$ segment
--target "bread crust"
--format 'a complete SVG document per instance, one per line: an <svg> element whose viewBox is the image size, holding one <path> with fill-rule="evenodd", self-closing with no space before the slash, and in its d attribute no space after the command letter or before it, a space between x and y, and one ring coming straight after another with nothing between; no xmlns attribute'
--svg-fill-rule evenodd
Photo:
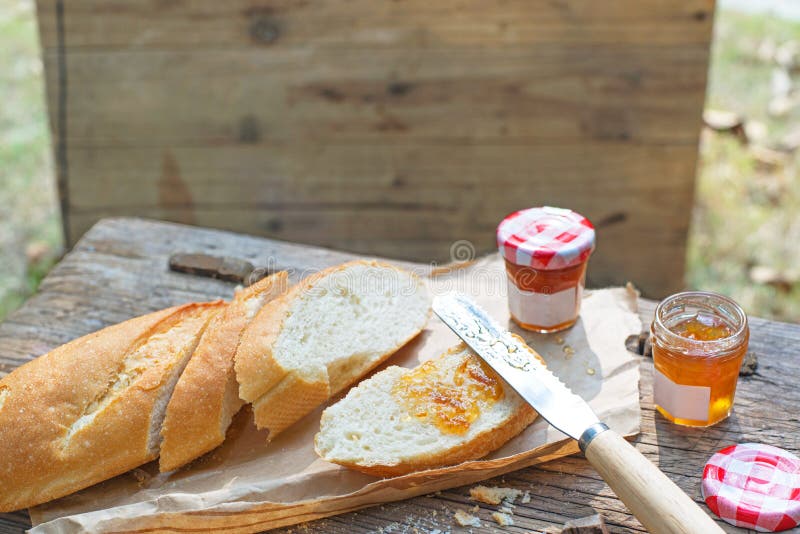
<svg viewBox="0 0 800 534"><path fill-rule="evenodd" d="M215 448L223 443L227 429L233 417L244 403L239 398L234 369L234 355L243 331L252 320L248 315L248 301L253 298L263 298L263 305L284 293L288 287L288 273L281 271L237 292L234 298L209 324L176 386L167 408L161 432L163 439L160 452L159 467L161 472L172 471Z"/></svg>
<svg viewBox="0 0 800 534"><path fill-rule="evenodd" d="M272 355L272 347L278 337L285 316L293 299L299 292L299 285L295 285L280 297L263 306L252 322L244 330L235 354L234 366L236 378L239 385L239 397L246 402L253 402L276 385L284 378L288 371L279 365Z"/></svg>
<svg viewBox="0 0 800 534"><path fill-rule="evenodd" d="M438 453L411 463L402 463L395 465L370 465L341 461L332 462L376 477L391 477L404 475L412 472L452 465L456 465L467 461L479 459L495 450L520 433L536 419L538 414L529 404L524 405L500 426L480 433L467 443L456 447L445 449ZM331 461L323 457L327 461Z"/></svg>
<svg viewBox="0 0 800 534"><path fill-rule="evenodd" d="M350 369L347 375L330 377L326 373L326 380L310 381L287 376L292 372L283 367L274 356L273 348L281 333L285 319L295 299L299 298L304 292L309 291L322 279L337 272L359 265L392 269L418 279L417 275L383 262L372 260L355 260L325 269L304 279L279 298L264 306L249 327L244 332L235 357L236 378L240 386L240 398L253 403L256 426L270 429L269 440L273 438L326 400L351 384L384 361L412 339L424 328L424 323L399 345L376 359Z"/></svg>
<svg viewBox="0 0 800 534"><path fill-rule="evenodd" d="M60 497L124 472L156 458L149 444L152 411L166 384L170 363L157 364L143 370L137 381L126 388L98 413L91 423L69 435L70 427L91 409L92 403L103 397L119 376L126 357L155 334L184 320L197 320L203 328L222 305L222 301L211 303L193 303L166 309L120 323L72 341L18 368L0 381L0 390L5 390L0 419L0 511L6 512L28 507Z"/></svg>
<svg viewBox="0 0 800 534"><path fill-rule="evenodd" d="M317 446L319 434L315 437L315 452L324 460L374 476L383 477L390 477L403 475L413 472L453 465L481 458L500 447L521 432L537 418L538 414L527 402L522 401L519 406L506 420L491 428L477 434L468 441L407 462L401 462L392 465L363 463L327 458ZM468 347L461 343L452 347L441 356L445 357L462 352ZM544 363L540 355L529 347L531 354ZM327 412L322 412L321 427L328 416ZM513 392L508 385L504 383L504 390ZM519 341L526 343L521 337L514 335Z"/></svg>
<svg viewBox="0 0 800 534"><path fill-rule="evenodd" d="M320 380L308 381L299 377L294 373L289 373L279 384L253 403L253 414L258 427L270 429L268 439L272 439L294 423L326 401L331 395L328 382L325 375L320 376Z"/></svg>

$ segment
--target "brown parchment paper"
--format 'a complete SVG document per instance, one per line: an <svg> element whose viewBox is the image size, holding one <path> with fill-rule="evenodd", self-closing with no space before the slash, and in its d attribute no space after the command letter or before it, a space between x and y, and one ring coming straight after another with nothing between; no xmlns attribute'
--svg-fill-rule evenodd
<svg viewBox="0 0 800 534"><path fill-rule="evenodd" d="M320 408L265 446L266 434L255 430L249 410L243 410L234 421L224 445L175 473L159 474L155 462L72 495L30 510L34 533L167 530L254 532L353 510L373 504L397 500L470 483L577 452L577 443L550 427L544 420L539 419L514 439L484 459L455 466L386 479L379 479L321 461L313 451L313 438L319 427ZM585 292L580 321L566 333L542 335L521 331L509 319L506 301L506 277L501 260L496 254L459 269L429 278L433 294L457 290L471 295L495 318L523 337L542 355L555 374L590 403L601 419L622 435L636 435L639 431L638 360L624 348L626 336L640 333L641 325L636 310L636 295L632 289L616 288ZM386 365L414 366L458 342L456 336L433 315L424 333L390 359Z"/></svg>

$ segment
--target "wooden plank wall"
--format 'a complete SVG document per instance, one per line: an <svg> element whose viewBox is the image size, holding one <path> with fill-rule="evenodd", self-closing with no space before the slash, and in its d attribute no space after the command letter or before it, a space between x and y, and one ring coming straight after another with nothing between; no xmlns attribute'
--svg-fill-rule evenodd
<svg viewBox="0 0 800 534"><path fill-rule="evenodd" d="M492 250L495 225L508 211L542 203L573 207L599 224L599 246L590 270L590 282L597 285L634 280L650 297L681 288L713 15L713 0L623 0L612 2L589 0L229 0L37 0L60 194L68 241L73 242L101 216L134 214L414 260L447 260L453 240L469 239L478 252Z"/></svg>

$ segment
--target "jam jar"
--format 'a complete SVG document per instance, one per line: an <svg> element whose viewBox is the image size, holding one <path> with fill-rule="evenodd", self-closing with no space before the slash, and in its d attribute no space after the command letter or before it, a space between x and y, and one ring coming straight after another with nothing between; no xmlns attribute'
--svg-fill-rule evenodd
<svg viewBox="0 0 800 534"><path fill-rule="evenodd" d="M595 246L595 231L588 219L571 210L552 207L536 207L511 213L497 227L497 245L506 265L509 309L512 319L524 329L543 333L556 332L570 327L577 321L585 280L587 261Z"/></svg>
<svg viewBox="0 0 800 534"><path fill-rule="evenodd" d="M662 301L657 307L651 329L654 367L654 401L659 412L671 422L688 426L710 426L728 417L732 409L739 371L748 346L749 332L746 314L739 305L727 297L713 292L691 291L673 295Z"/></svg>

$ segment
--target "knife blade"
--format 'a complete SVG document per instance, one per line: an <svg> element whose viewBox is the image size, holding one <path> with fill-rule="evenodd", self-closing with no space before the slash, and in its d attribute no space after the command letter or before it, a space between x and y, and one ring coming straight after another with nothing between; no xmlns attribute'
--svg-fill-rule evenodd
<svg viewBox="0 0 800 534"><path fill-rule="evenodd" d="M436 297L433 303L433 310L457 335L479 355L524 399L536 409L538 413L554 427L574 439L579 440L587 430L602 423L584 399L574 393L539 360L529 357L528 348L495 322L487 313L465 295L455 293Z"/></svg>
<svg viewBox="0 0 800 534"><path fill-rule="evenodd" d="M449 327L551 425L578 441L587 459L619 497L648 530L656 534L724 534L720 526L671 480L622 437L600 421L586 401L572 391L537 359L530 357L529 348L500 326L483 310L466 296L456 292L435 297L432 308L444 323Z"/></svg>

